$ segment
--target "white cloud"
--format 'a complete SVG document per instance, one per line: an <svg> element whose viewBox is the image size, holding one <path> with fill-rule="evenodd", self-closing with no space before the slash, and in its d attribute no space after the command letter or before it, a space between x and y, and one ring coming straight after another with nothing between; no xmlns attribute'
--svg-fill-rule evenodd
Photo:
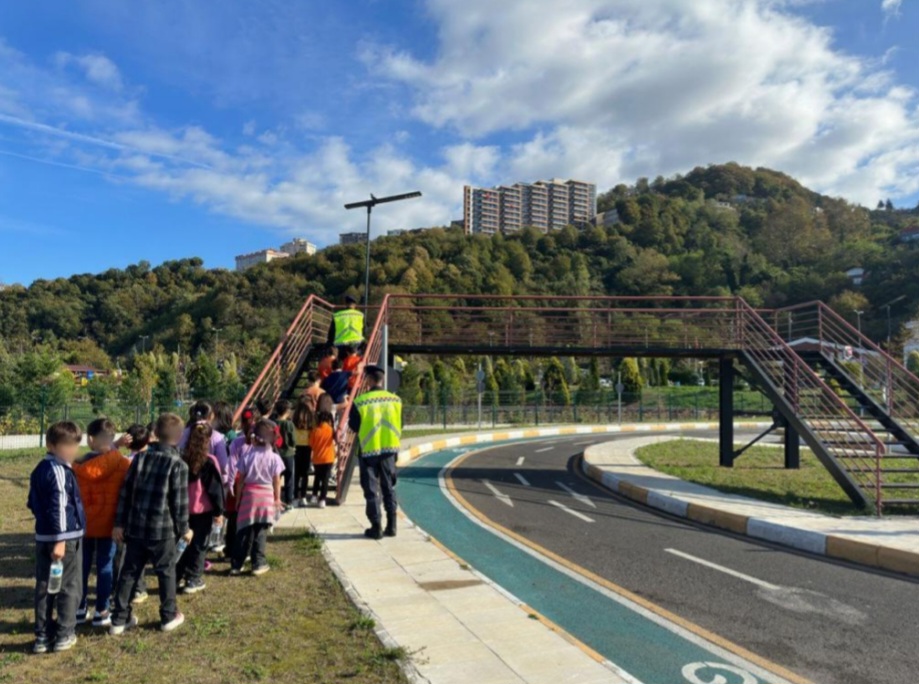
<svg viewBox="0 0 919 684"><path fill-rule="evenodd" d="M902 0L882 0L882 11L887 18L899 16Z"/></svg>
<svg viewBox="0 0 919 684"><path fill-rule="evenodd" d="M101 54L74 55L66 52L58 52L55 56L55 61L61 66L75 64L82 70L86 78L97 85L118 91L122 89L123 85L122 77L119 69L110 59Z"/></svg>
<svg viewBox="0 0 919 684"><path fill-rule="evenodd" d="M515 132L526 139L505 154L506 168L522 179L546 174L593 178L604 185L642 175L673 174L701 164L729 161L775 167L793 174L822 191L847 194L852 199L872 203L879 196L904 196L918 189L919 159L893 153L919 141L915 93L899 84L877 62L845 54L834 47L832 34L793 14L786 3L769 0L571 0L565 3L544 2L536 11L532 0L427 1L428 10L438 27L439 47L433 58L421 59L401 49L382 47L366 51L363 58L376 72L415 89L414 116L424 123L472 138Z"/></svg>

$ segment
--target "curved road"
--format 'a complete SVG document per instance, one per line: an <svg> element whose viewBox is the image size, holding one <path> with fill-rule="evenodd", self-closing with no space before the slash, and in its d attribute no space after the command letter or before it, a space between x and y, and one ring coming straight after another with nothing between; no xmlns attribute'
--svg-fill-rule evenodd
<svg viewBox="0 0 919 684"><path fill-rule="evenodd" d="M646 684L658 684L652 660L660 663L685 644L669 644L656 632L638 645L628 641L645 628L645 623L630 623L632 618L591 604L596 615L566 618L566 606L551 604L559 589L540 576L520 577L529 567L518 560L503 570L496 570L496 551L482 539L456 540L458 521L449 519L444 509L433 510L434 483L455 489L454 499L488 524L560 558L575 571L635 595L639 604L650 602L690 632L708 633L705 643L721 637L766 660L800 677L822 684L913 683L919 666L919 586L913 581L753 541L679 520L620 498L579 475L578 458L587 445L626 437L581 435L518 441L491 447L441 452L439 461L433 454L402 471L403 504L410 518L452 548L468 562L517 595L549 616ZM749 679L728 669L723 682L779 681L781 677ZM715 671L698 671L695 682L717 682ZM682 681L693 681L693 675L684 673ZM455 466L443 471L440 466L455 462ZM440 485L436 495L447 497ZM586 601L583 595L568 601ZM688 651L683 660L696 658Z"/></svg>

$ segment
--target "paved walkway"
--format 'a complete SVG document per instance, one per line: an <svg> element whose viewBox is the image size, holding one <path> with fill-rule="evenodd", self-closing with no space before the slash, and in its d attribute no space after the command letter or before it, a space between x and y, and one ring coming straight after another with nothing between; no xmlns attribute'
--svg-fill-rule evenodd
<svg viewBox="0 0 919 684"><path fill-rule="evenodd" d="M586 450L583 462L585 473L591 478L627 497L675 515L743 534L819 554L896 572L919 575L919 518L892 516L879 518L874 516L838 517L810 512L724 493L662 473L640 463L632 454L641 446L674 439L668 435L640 437L597 445Z"/></svg>
<svg viewBox="0 0 919 684"><path fill-rule="evenodd" d="M366 524L360 492L354 492L345 506L323 509L297 509L282 516L278 527L304 527L313 529L323 538L326 557L356 604L375 619L379 636L387 646L401 646L411 654L410 674L417 681L435 684L576 683L582 684L619 683L628 681L533 616L532 612L465 567L403 517L399 537L378 542L365 539L362 534Z"/></svg>

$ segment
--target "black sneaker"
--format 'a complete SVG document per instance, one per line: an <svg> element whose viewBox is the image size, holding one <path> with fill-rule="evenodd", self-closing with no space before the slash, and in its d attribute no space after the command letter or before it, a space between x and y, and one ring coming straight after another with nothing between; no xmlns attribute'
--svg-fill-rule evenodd
<svg viewBox="0 0 919 684"><path fill-rule="evenodd" d="M76 622L78 625L87 622L89 618L88 612L88 608L79 608L76 612Z"/></svg>
<svg viewBox="0 0 919 684"><path fill-rule="evenodd" d="M383 535L382 531L379 525L374 525L364 531L364 536L370 539L377 540L382 539Z"/></svg>
<svg viewBox="0 0 919 684"><path fill-rule="evenodd" d="M72 634L64 637L60 637L55 641L53 649L55 653L67 651L73 648L77 642L77 638L75 634Z"/></svg>
<svg viewBox="0 0 919 684"><path fill-rule="evenodd" d="M192 580L186 583L182 591L183 594L194 594L205 589L206 585L204 581L200 579L196 580Z"/></svg>
<svg viewBox="0 0 919 684"><path fill-rule="evenodd" d="M33 646L32 652L35 654L44 654L48 652L50 647L50 643L47 637L37 637Z"/></svg>
<svg viewBox="0 0 919 684"><path fill-rule="evenodd" d="M396 537L397 533L397 528L395 520L389 520L383 534L387 537Z"/></svg>

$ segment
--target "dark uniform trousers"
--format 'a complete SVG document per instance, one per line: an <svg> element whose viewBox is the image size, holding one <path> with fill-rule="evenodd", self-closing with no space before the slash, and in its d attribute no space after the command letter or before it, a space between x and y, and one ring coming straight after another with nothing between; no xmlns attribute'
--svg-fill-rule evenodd
<svg viewBox="0 0 919 684"><path fill-rule="evenodd" d="M396 453L375 456L359 456L360 480L366 503L366 514L372 525L381 525L381 500L388 519L394 521L397 507L396 488L397 477L396 470Z"/></svg>

